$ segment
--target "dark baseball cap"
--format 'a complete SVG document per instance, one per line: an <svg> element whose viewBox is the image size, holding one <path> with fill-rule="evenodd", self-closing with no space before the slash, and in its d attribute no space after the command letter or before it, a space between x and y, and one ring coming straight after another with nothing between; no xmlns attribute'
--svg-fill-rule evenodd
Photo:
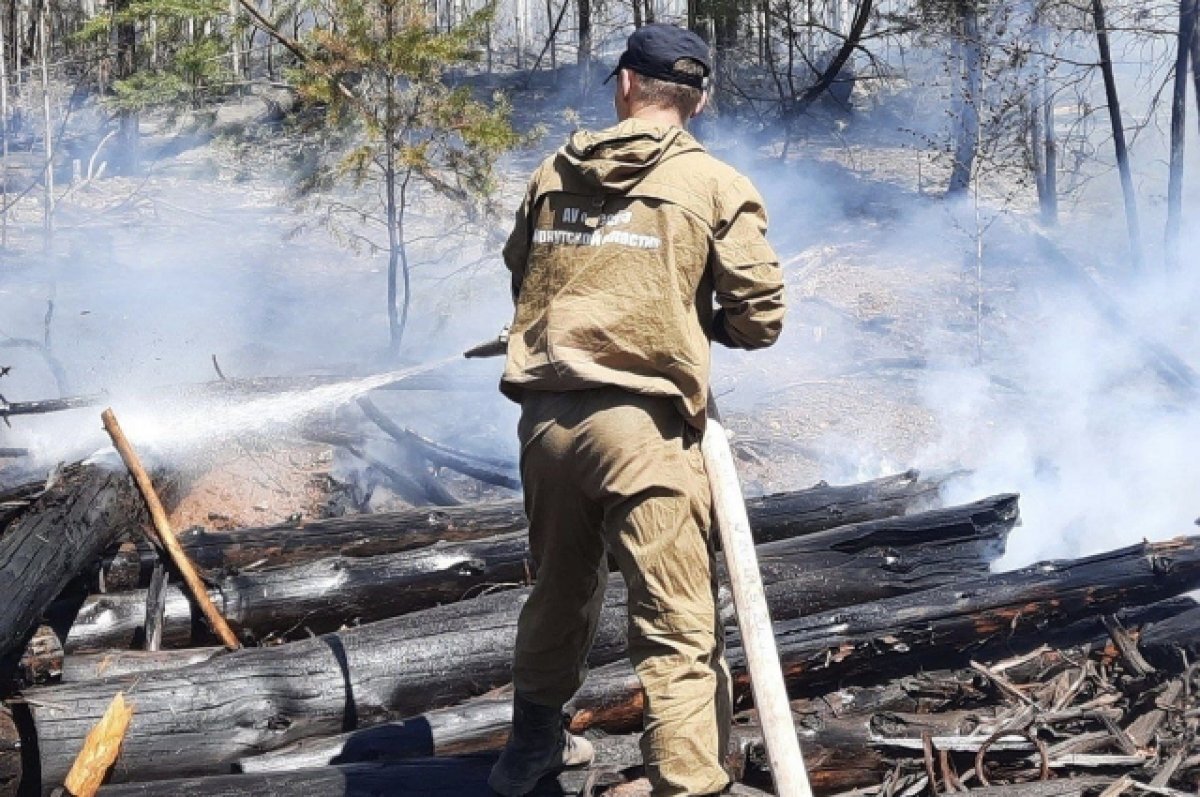
<svg viewBox="0 0 1200 797"><path fill-rule="evenodd" d="M648 24L638 29L628 38L626 48L617 65L607 79L606 83L624 67L646 76L665 81L687 85L699 89L704 89L706 79L711 73L708 46L697 34L684 28L666 24ZM676 61L687 58L697 62L704 68L703 76L683 73L675 69Z"/></svg>

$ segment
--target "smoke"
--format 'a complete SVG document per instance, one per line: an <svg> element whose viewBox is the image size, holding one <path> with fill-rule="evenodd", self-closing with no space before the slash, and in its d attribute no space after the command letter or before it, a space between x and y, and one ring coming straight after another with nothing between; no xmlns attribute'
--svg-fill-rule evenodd
<svg viewBox="0 0 1200 797"><path fill-rule="evenodd" d="M319 227L293 232L304 217L282 199L289 182L283 169L264 167L231 181L194 162L237 163L212 141L153 167L145 180L109 179L74 194L80 205L63 202L52 255L43 258L34 235L6 255L0 292L0 345L17 338L42 343L51 301L50 352L67 376L66 394L103 394L98 406L45 415L14 416L11 428L0 429L0 447L30 448L34 456L14 463L30 473L88 455L109 445L97 417L104 406L111 406L144 456L178 466L201 459L235 439L260 439L292 431L298 423L318 421L339 403L337 395L234 396L192 386L228 379L300 375L365 375L443 359L497 333L508 314L507 279L492 269L475 267L453 274L478 253L469 251L449 262L431 262L426 248L414 246L414 310L399 362L387 356L384 258L347 250ZM510 404L492 391L442 394L406 392L379 402L395 408L405 426L462 440L473 417L514 418ZM13 369L0 382L0 392L9 403L57 398L61 391L44 356L34 346L0 348L0 365ZM456 364L444 369L446 381L499 379L497 361ZM508 452L507 436L474 440L476 450ZM413 222L419 235L443 220L417 212Z"/></svg>
<svg viewBox="0 0 1200 797"><path fill-rule="evenodd" d="M924 452L923 461L932 465L949 462L971 469L972 475L954 485L946 498L953 501L1001 491L1021 492L1023 525L1011 538L1008 553L998 567L1017 567L1041 559L1082 555L1138 542L1187 534L1200 510L1195 498L1200 476L1194 445L1200 438L1200 402L1175 395L1147 365L1147 352L1133 337L1172 328L1177 334L1160 338L1191 358L1198 352L1196 330L1186 328L1199 284L1193 275L1153 279L1120 290L1129 323L1118 326L1107 320L1067 284L1056 284L1053 291L1034 291L1022 319L1005 328L1005 346L1011 349L1003 371L1008 380L1002 387L990 379L987 367L928 374L922 385L924 402L937 416L942 435ZM1153 323L1143 315L1154 307Z"/></svg>
<svg viewBox="0 0 1200 797"><path fill-rule="evenodd" d="M778 134L755 135L716 118L698 128L706 146L750 176L767 199L773 244L784 260L790 315L780 344L762 352L714 352L714 390L735 431L749 490L764 491L861 480L916 466L927 472L970 471L947 487L946 501L968 501L996 492L1021 492L1023 525L1011 535L1004 569L1044 558L1072 556L1195 530L1200 469L1194 449L1200 438L1200 402L1166 385L1143 341L1157 341L1195 369L1200 366L1198 230L1188 228L1180 273L1160 273L1161 252L1147 246L1148 273L1128 274L1117 179L1102 168L1076 176L1055 241L1102 286L1114 308L1100 307L1083 280L1045 252L1031 227L1033 189L981 167L979 202L947 203L936 196L949 169L927 144L941 134L943 93L915 79L905 91L875 99L871 112L818 120L797 136L787 161L779 160ZM346 250L317 227L291 237L297 214L278 199L288 180L285 172L253 167L227 181L219 149L199 148L187 170L155 175L143 185L106 180L106 191L130 194L101 225L85 213L62 228L53 261L7 262L0 298L0 333L40 340L48 297L54 300L53 350L72 379L71 393L105 392L134 442L169 460L197 456L226 430L268 435L308 414L303 400L261 404L183 397L168 387L214 380L213 354L228 377L299 374L363 374L387 370L383 259ZM414 303L403 363L433 362L494 335L511 314L507 276L496 255L510 219L505 214L494 231L477 231L460 247L441 244L414 248ZM492 389L468 391L379 393L374 400L401 424L467 450L515 458L515 407ZM0 445L31 447L44 465L106 447L96 408L15 420ZM597 88L588 105L558 120L534 151L518 153L503 165L506 204L515 204L531 167L561 141L576 117L594 128L612 121L606 89ZM1162 229L1162 143L1145 132L1133 147L1146 230ZM10 402L56 395L49 372L33 351L0 348L0 365L15 366L0 388ZM522 103L523 122L546 121L546 108L575 106L579 85L568 70L562 83L543 88L544 104ZM419 237L444 238L444 222L429 197L419 197L412 219ZM449 379L495 384L500 364L492 359L449 370ZM1088 153L1107 152L1102 125L1081 125ZM1184 219L1200 208L1191 180ZM391 454L386 443L366 450L382 460ZM1192 148L1188 175L1200 165Z"/></svg>
<svg viewBox="0 0 1200 797"><path fill-rule="evenodd" d="M843 482L882 475L912 466L931 472L969 471L949 483L944 499L957 504L1000 492L1020 492L1023 523L1010 537L1008 553L996 566L1004 570L1042 559L1075 557L1137 542L1195 533L1200 482L1200 396L1166 378L1157 364L1164 350L1192 368L1200 368L1200 327L1195 316L1200 280L1194 255L1200 232L1187 226L1182 270L1164 274L1159 249L1148 245L1145 273L1130 273L1119 201L1111 202L1116 180L1106 176L1085 193L1052 237L1067 259L1053 253L1029 220L1031 209L984 198L956 203L922 196L913 188L913 171L899 164L914 157L900 145L889 151L877 139L874 163L811 146L786 167L744 157L740 165L761 187L773 212L774 242L785 258L790 312L787 330L776 349L764 353L719 353L716 382L726 404L760 419L771 433L802 443L804 455L767 489L802 486L803 475ZM1138 154L1149 167L1140 175L1151 194L1165 177L1147 145ZM1150 204L1143 217L1147 229L1161 229L1163 208ZM1190 194L1184 219L1200 206ZM980 178L996 189L997 176L984 172Z"/></svg>

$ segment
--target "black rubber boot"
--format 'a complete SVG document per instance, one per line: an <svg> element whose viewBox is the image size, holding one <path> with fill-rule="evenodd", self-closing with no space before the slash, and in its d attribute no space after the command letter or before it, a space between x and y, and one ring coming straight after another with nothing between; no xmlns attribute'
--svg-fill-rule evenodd
<svg viewBox="0 0 1200 797"><path fill-rule="evenodd" d="M593 746L586 739L572 735L565 728L566 719L561 709L534 704L517 695L514 699L512 730L501 756L490 772L488 784L497 793L506 797L521 797L532 791L540 779L565 768L590 764L594 756Z"/></svg>

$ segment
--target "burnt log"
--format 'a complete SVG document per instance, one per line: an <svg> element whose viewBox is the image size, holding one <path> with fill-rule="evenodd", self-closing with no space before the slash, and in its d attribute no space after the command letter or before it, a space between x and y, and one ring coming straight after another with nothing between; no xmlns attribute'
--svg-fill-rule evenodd
<svg viewBox="0 0 1200 797"><path fill-rule="evenodd" d="M234 769L247 773L284 772L303 768L373 762L393 762L418 757L459 755L499 751L507 738L511 720L511 696L489 695L415 717L334 736L306 740L274 752L238 761ZM919 735L925 730L938 735L953 735L975 728L977 712L959 710L930 714L906 713L890 709L915 709L919 701L900 684L891 684L874 698L833 716L827 707L838 700L838 693L822 696L821 701L796 701L792 710L800 718L806 763L812 784L826 793L876 782L894 761L870 746L881 737ZM640 730L640 688L631 669L622 663L595 669L572 703L572 730L577 733L600 730L612 735ZM754 757L763 743L760 730L754 725L753 711L736 717L733 738L737 748ZM612 711L616 705L636 706L632 711Z"/></svg>
<svg viewBox="0 0 1200 797"><path fill-rule="evenodd" d="M49 487L18 517L12 521L0 542L0 584L4 584L4 599L0 604L0 683L7 684L20 657L36 628L39 619L55 598L82 571L95 563L102 552L114 542L123 525L119 510L126 482L121 474L99 465L70 466L55 475Z"/></svg>
<svg viewBox="0 0 1200 797"><path fill-rule="evenodd" d="M896 763L882 740L893 738L919 738L924 731L936 736L954 736L974 731L980 722L997 719L991 694L980 689L980 675L973 669L926 671L876 685L843 687L792 703L811 782L821 793L833 793L877 783ZM506 739L511 719L511 696L505 692L486 695L414 717L332 736L307 739L277 750L239 760L234 769L247 773L278 772L317 766L400 760L412 757L459 755L499 750ZM594 668L570 706L573 732L630 733L641 728L641 687L627 661ZM1103 647L1105 628L1098 617L1038 638L1078 646L1069 653L1077 659L1086 657L1088 648ZM1132 628L1184 614L1196 604L1190 599L1176 598L1121 613L1121 620ZM749 762L764 760L752 710L736 717L733 737ZM1042 652L1006 669L1006 674L1034 680L1063 655L1045 647Z"/></svg>
<svg viewBox="0 0 1200 797"><path fill-rule="evenodd" d="M444 543L388 556L331 558L293 567L234 574L216 581L209 593L215 604L244 640L260 640L331 631L348 624L373 621L455 601L488 587L526 584L533 569L524 532L459 543ZM989 563L1003 551L1006 535L1018 519L1017 497L1005 494L963 506L846 526L760 546L760 561L767 581L785 582L794 595L778 603L789 606L788 618L927 588L987 571ZM131 647L144 637L145 590L92 595L79 612L65 642L66 652ZM186 596L177 585L168 588L161 641L167 648L206 643L211 640Z"/></svg>
<svg viewBox="0 0 1200 797"><path fill-rule="evenodd" d="M169 652L137 650L121 651L110 651L99 653L81 653L63 657L60 665L62 680L70 683L158 670L167 667L178 667L206 661L220 654L225 649L220 647L208 647Z"/></svg>
<svg viewBox="0 0 1200 797"><path fill-rule="evenodd" d="M39 497L46 491L46 480L40 480L20 484L0 490L0 534L7 524L26 510Z"/></svg>
<svg viewBox="0 0 1200 797"><path fill-rule="evenodd" d="M473 755L454 758L429 758L387 763L363 763L281 772L216 776L104 787L99 792L100 797L143 797L149 795L188 795L192 797L257 797L264 794L317 794L323 797L375 797L379 795L447 797L494 797L495 793L485 783L494 759L492 755ZM641 763L636 736L613 736L594 740L598 763L587 769L570 770L545 778L529 793L531 797L589 797L628 782L622 771ZM727 793L735 797L768 797L769 793L735 782Z"/></svg>
<svg viewBox="0 0 1200 797"><path fill-rule="evenodd" d="M335 556L373 556L415 549L441 542L464 542L526 529L526 520L520 500L481 504L361 515L215 533L196 528L180 533L180 543L199 568L235 570L253 565L260 568L302 563ZM847 524L897 516L938 504L938 492L946 478L934 477L921 478L915 470L854 485L832 486L822 483L807 489L750 499L747 504L751 523L760 542L789 538ZM141 585L147 585L154 558L151 550L143 551Z"/></svg>
<svg viewBox="0 0 1200 797"><path fill-rule="evenodd" d="M187 795L191 797L255 797L266 794L314 794L326 797L374 797L378 795L445 797L495 797L486 781L495 756L469 756L471 757L415 760L396 763L368 763L249 775L222 775L110 786L101 789L98 797L143 797L167 795ZM584 790L584 778L573 777L577 773L565 773L554 778L545 779L530 795L581 795L592 792Z"/></svg>
<svg viewBox="0 0 1200 797"><path fill-rule="evenodd" d="M810 686L858 675L880 678L903 668L917 666L935 652L943 666L952 661L962 661L993 644L1028 636L1127 607L1148 605L1186 592L1200 586L1200 536L1136 545L1075 560L1044 562L1013 571L776 624L777 643L787 679ZM738 665L738 651L731 651L731 665Z"/></svg>
<svg viewBox="0 0 1200 797"><path fill-rule="evenodd" d="M1139 635L1138 648L1153 665L1162 668L1178 668L1183 661L1196 661L1200 652L1200 605L1173 616L1151 624Z"/></svg>
<svg viewBox="0 0 1200 797"><path fill-rule="evenodd" d="M22 710L29 716L22 747L38 752L42 782L57 782L71 756L116 691L136 686L137 712L113 775L114 781L222 772L248 753L276 749L303 738L326 735L450 705L507 683L517 617L527 590L513 590L399 617L300 642L230 653L193 666L30 691ZM878 680L900 667L911 668L977 653L985 644L1015 645L1049 627L1065 627L1074 621L1182 593L1200 586L1200 538L1183 538L1163 543L1150 543L1070 562L1055 562L778 624L781 659L793 688L802 691L852 675ZM614 578L599 621L591 665L603 665L624 656L626 623L623 588ZM786 590L774 594L772 611L785 613ZM730 650L730 663L737 669L742 657L735 644Z"/></svg>

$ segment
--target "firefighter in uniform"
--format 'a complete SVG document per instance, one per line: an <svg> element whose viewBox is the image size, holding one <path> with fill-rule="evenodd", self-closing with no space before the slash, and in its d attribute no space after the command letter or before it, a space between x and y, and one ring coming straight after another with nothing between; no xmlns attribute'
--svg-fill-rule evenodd
<svg viewBox="0 0 1200 797"><path fill-rule="evenodd" d="M591 745L563 728L563 707L582 684L608 578L607 552L615 558L628 592L628 653L645 692L642 753L654 796L719 794L730 783L723 761L730 722L730 685L715 602L710 493L700 450L710 371L710 341L748 350L772 345L780 333L784 312L782 275L767 238L764 202L745 176L711 156L684 128L703 107L711 68L706 44L693 32L656 23L633 33L614 73L617 125L599 132L578 131L534 172L504 251L516 304L501 391L521 404L520 460L537 582L519 618L513 672L515 690L513 732L488 781L502 795L526 795L546 773L592 761Z"/></svg>

